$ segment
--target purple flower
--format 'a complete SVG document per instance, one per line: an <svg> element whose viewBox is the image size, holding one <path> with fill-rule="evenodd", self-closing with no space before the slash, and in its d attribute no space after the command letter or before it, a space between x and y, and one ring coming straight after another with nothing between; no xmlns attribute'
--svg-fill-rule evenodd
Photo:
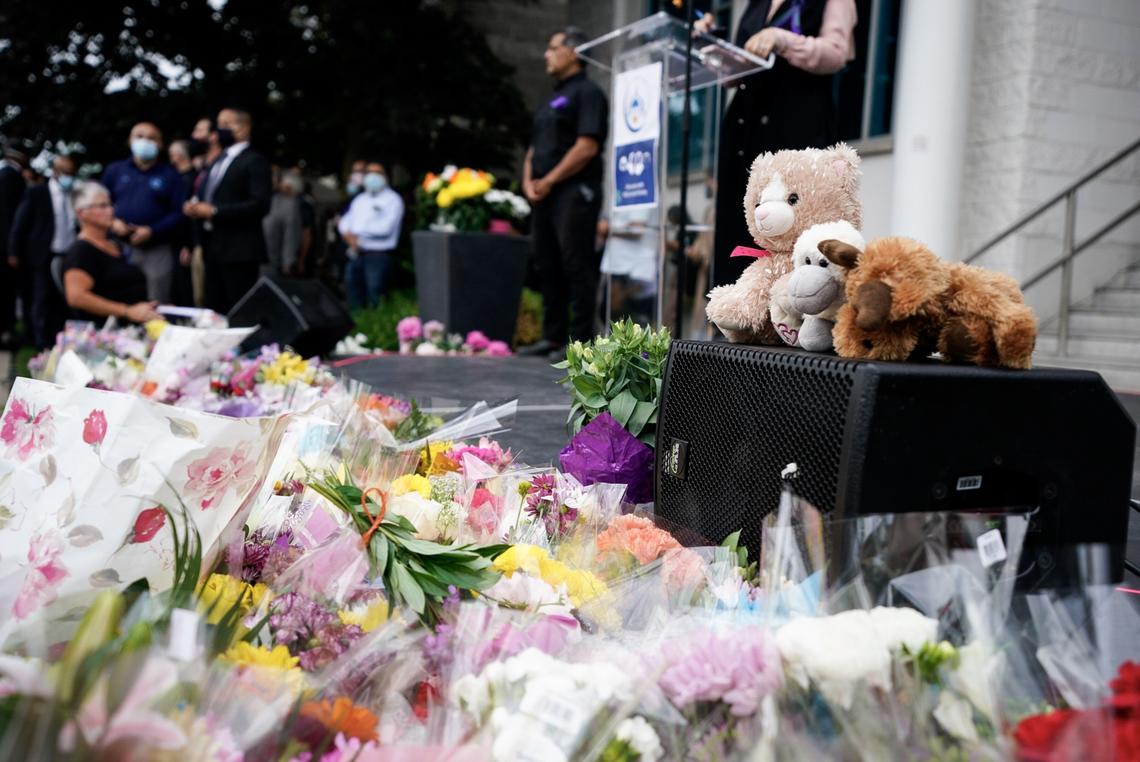
<svg viewBox="0 0 1140 762"><path fill-rule="evenodd" d="M270 605L269 626L275 645L286 645L292 654L298 656L301 668L307 671L316 671L328 665L344 653L364 634L358 625L345 625L334 612L328 610L311 599L298 593L288 593L275 599Z"/></svg>
<svg viewBox="0 0 1140 762"><path fill-rule="evenodd" d="M548 535L552 537L560 536L574 524L578 516L578 510L561 503L555 492L556 480L553 474L536 476L532 481L526 495L525 502L528 515L536 519L541 518Z"/></svg>
<svg viewBox="0 0 1140 762"><path fill-rule="evenodd" d="M422 651L429 673L440 674L450 665L454 657L455 646L452 641L454 633L454 627L446 623L441 623L436 626L434 633L427 635L424 640Z"/></svg>
<svg viewBox="0 0 1140 762"><path fill-rule="evenodd" d="M663 656L668 665L659 678L659 685L674 705L683 710L698 702L719 701L726 703L731 714L743 717L754 715L761 701L780 686L782 674L779 653L772 637L763 627L749 626L722 635L710 630L697 633L681 644L666 645Z"/></svg>

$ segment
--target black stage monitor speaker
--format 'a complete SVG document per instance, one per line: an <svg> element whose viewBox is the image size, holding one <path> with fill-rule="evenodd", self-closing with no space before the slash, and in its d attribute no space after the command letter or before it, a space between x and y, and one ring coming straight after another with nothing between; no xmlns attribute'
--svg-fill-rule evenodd
<svg viewBox="0 0 1140 762"><path fill-rule="evenodd" d="M1136 426L1101 377L1093 372L1044 368L1016 371L926 363L891 363L842 359L788 348L754 347L710 342L674 341L666 367L657 435L656 514L717 542L741 527L743 543L757 550L763 516L778 506L784 467L793 461L800 469L793 491L833 517L929 511L1034 511L1022 563L1030 586L1069 584L1068 551L1081 544L1108 544L1110 576L1121 578L1127 530Z"/></svg>
<svg viewBox="0 0 1140 762"><path fill-rule="evenodd" d="M287 345L304 357L328 355L353 326L352 320L338 299L317 280L264 276L239 301L228 314L230 325L236 327L259 325L260 329L242 344L246 350L275 342L283 347Z"/></svg>

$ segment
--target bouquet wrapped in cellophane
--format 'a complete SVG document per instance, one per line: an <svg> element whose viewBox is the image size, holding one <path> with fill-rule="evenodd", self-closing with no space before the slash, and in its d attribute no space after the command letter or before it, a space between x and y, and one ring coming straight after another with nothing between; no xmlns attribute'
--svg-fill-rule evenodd
<svg viewBox="0 0 1140 762"><path fill-rule="evenodd" d="M740 531L716 543L631 505L625 484L589 483L544 464L528 465L493 438L512 423L515 405L476 405L446 421L433 410L353 384L281 418L230 420L126 396L20 382L4 415L0 527L4 650L0 655L0 754L19 759L383 760L934 759L1131 759L1140 721L1135 610L1124 592L1089 581L1074 591L1019 590L1029 518L1018 514L892 513L841 519L824 516L788 490L768 512L756 548L742 547ZM1074 568L1100 569L1098 549L1087 549Z"/></svg>

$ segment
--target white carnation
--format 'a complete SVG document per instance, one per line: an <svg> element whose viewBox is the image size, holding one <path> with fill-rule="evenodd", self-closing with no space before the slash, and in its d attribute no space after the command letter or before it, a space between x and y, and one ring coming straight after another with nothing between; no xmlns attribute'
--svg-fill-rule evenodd
<svg viewBox="0 0 1140 762"><path fill-rule="evenodd" d="M615 734L617 738L628 743L633 750L639 755L641 762L655 762L663 756L664 752L658 736L652 726L643 718L639 716L634 716L623 720L618 726Z"/></svg>

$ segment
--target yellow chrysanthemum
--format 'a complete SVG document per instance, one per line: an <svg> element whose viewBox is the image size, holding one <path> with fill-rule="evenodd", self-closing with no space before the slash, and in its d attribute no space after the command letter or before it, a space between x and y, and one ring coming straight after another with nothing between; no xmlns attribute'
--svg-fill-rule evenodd
<svg viewBox="0 0 1140 762"><path fill-rule="evenodd" d="M273 362L265 366L262 370L263 379L268 383L284 385L294 381L301 381L306 382L312 378L308 362L297 354L290 352L282 352Z"/></svg>
<svg viewBox="0 0 1140 762"><path fill-rule="evenodd" d="M387 601L382 598L378 599L362 609L338 610L338 616L344 625L357 625L367 634L386 622L389 616L389 606Z"/></svg>
<svg viewBox="0 0 1140 762"><path fill-rule="evenodd" d="M449 441L445 442L429 442L425 450L421 448L420 455L420 461L417 470L420 474L428 474L430 469L429 462L434 463L438 456L452 449L453 443ZM430 495L424 495L426 498Z"/></svg>
<svg viewBox="0 0 1140 762"><path fill-rule="evenodd" d="M152 340L157 340L169 324L164 319L153 319L145 323L144 327L148 336Z"/></svg>
<svg viewBox="0 0 1140 762"><path fill-rule="evenodd" d="M231 647L219 657L220 661L250 670L254 680L253 686L261 693L272 687L278 690L282 683L291 693L299 695L305 691L305 681L304 674L299 667L299 658L291 655L286 646L278 645L271 649L242 641Z"/></svg>
<svg viewBox="0 0 1140 762"><path fill-rule="evenodd" d="M287 647L283 645L278 645L271 649L261 646L255 646L247 642L243 641L236 644L223 653L221 658L236 665L247 666L286 671L299 667L299 658L291 655Z"/></svg>
<svg viewBox="0 0 1140 762"><path fill-rule="evenodd" d="M573 604L578 606L606 592L607 588L606 584L590 571L581 569L573 569L557 561L550 559L540 561L540 575L544 581L554 587L565 585L568 594Z"/></svg>
<svg viewBox="0 0 1140 762"><path fill-rule="evenodd" d="M414 492L418 492L420 496L426 499L430 499L431 495L431 484L428 478L417 474L409 474L396 478L391 485L391 492L393 496L401 496Z"/></svg>
<svg viewBox="0 0 1140 762"><path fill-rule="evenodd" d="M541 547L525 544L518 544L510 547L495 559L492 566L497 571L509 577L520 570L535 577L541 577L541 562L550 559L547 551Z"/></svg>
<svg viewBox="0 0 1140 762"><path fill-rule="evenodd" d="M199 592L199 613L206 614L210 624L216 624L236 606L242 617L257 606L268 591L264 584L252 585L228 575L215 573L210 576Z"/></svg>

